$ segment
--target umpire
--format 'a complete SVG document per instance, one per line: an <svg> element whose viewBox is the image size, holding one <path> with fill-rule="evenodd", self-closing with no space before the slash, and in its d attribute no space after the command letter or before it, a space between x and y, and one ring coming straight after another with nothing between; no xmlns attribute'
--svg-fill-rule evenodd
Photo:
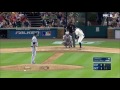
<svg viewBox="0 0 120 90"><path fill-rule="evenodd" d="M75 47L75 25L71 22L70 22L67 27L67 31L69 31L69 33L72 37L73 43L73 47Z"/></svg>

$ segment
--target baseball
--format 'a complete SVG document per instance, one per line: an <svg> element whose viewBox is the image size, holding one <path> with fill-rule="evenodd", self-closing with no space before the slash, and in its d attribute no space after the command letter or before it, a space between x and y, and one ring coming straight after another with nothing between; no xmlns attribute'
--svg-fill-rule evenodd
<svg viewBox="0 0 120 90"><path fill-rule="evenodd" d="M25 69L24 71L26 71Z"/></svg>

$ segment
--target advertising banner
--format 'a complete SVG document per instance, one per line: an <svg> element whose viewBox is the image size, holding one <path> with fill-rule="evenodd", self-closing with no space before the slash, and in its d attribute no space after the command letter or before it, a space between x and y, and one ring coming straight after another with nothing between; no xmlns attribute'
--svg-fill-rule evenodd
<svg viewBox="0 0 120 90"><path fill-rule="evenodd" d="M8 30L8 38L19 38L17 39L22 38L22 39L26 38L25 39L29 38L33 38L32 37L34 33L38 33L38 38L56 38L57 36L57 29L43 30L39 30L33 29L35 30Z"/></svg>

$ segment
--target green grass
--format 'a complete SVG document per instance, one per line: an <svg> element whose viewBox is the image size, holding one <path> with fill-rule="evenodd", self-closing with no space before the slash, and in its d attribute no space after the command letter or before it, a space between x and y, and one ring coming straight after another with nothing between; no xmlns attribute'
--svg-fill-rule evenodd
<svg viewBox="0 0 120 90"><path fill-rule="evenodd" d="M7 65L12 65L23 64L27 64L31 63L31 53L8 53L4 54L6 53L1 53L0 56L0 66ZM55 53L49 52L38 52L36 55L35 61L37 62L35 63L41 63L42 62L54 54Z"/></svg>
<svg viewBox="0 0 120 90"><path fill-rule="evenodd" d="M17 48L30 47L31 45L31 39L14 39L16 40L12 39L8 39L10 40L0 40L0 48ZM52 42L56 41L53 39L54 40L50 39L52 40L42 39L38 39L39 45L40 46L49 46L53 45Z"/></svg>
<svg viewBox="0 0 120 90"><path fill-rule="evenodd" d="M103 41L105 42L101 42L100 44L94 44L84 45L87 46L94 46L101 47L114 48L120 48L120 41Z"/></svg>
<svg viewBox="0 0 120 90"><path fill-rule="evenodd" d="M63 56L58 59L54 61L54 63L59 64L66 64L75 65L79 65L84 66L84 69L80 70L75 70L77 71L68 77L85 77L86 79L86 77L90 78L88 77L96 78L100 77L101 79L101 77L105 78L118 77L118 74L120 78L120 58L119 54L115 54L101 53L65 53ZM112 66L112 70L108 71L94 71L92 66L93 64L93 57L111 57L112 59L112 63L111 61Z"/></svg>
<svg viewBox="0 0 120 90"><path fill-rule="evenodd" d="M44 71L39 72L35 71L30 72L18 71L7 71L1 70L0 73L0 77L3 78L117 78L119 77L120 79L120 58L119 54L101 53L87 53L79 52L81 53L75 52L67 52L53 62L55 64L62 64L75 65L79 65L84 67L83 69L73 70L68 70ZM10 53L6 54L1 53L0 56L0 66L7 65L21 64L30 63L31 53L12 53L14 54ZM96 56L103 57L111 57L112 59L112 63L111 61L112 66L112 70L105 71L97 71L93 70L93 57L98 57ZM41 63L42 62L46 59L52 55L54 54L50 52L50 53L43 52L41 53L37 53L36 60L37 63Z"/></svg>
<svg viewBox="0 0 120 90"><path fill-rule="evenodd" d="M31 43L31 39L10 39L6 40L0 40L0 48L19 48L26 47L30 47ZM102 40L105 41L100 43L101 44L91 44L87 45L85 44L82 46L90 46L105 47L116 48L120 48L120 41L115 41L117 40L113 41L114 40L110 41L106 41ZM51 44L55 41L60 41L62 40L50 39L38 39L39 45L40 46L59 46L61 45L57 45ZM83 41L85 41L84 39Z"/></svg>

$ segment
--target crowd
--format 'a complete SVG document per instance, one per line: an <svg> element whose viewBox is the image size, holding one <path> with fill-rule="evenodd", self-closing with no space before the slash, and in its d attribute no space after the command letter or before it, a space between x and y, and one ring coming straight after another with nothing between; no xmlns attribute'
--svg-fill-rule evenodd
<svg viewBox="0 0 120 90"><path fill-rule="evenodd" d="M19 27L30 27L30 25L31 25L29 20L28 19L23 13L19 12L0 12L0 28L6 28Z"/></svg>
<svg viewBox="0 0 120 90"><path fill-rule="evenodd" d="M40 27L63 27L67 25L65 24L71 22L75 24L76 20L76 17L71 14L68 15L66 19L66 12L30 12L32 16L33 15L37 15L41 18L40 22L40 24L41 22ZM0 28L5 28L20 27L31 27L31 24L28 18L27 19L27 14L24 12L0 12ZM110 15L112 16L108 17L108 21L109 23L108 25L112 27L120 27L120 12L110 12ZM107 25L107 17L104 17L105 20L104 21L102 25L105 26ZM91 25L91 22L88 21L88 25L92 26Z"/></svg>
<svg viewBox="0 0 120 90"><path fill-rule="evenodd" d="M108 26L111 27L120 27L120 12L111 12L110 11L109 16L108 16L103 17L105 18L105 22L104 20L103 26L106 26L107 24L107 17L108 17Z"/></svg>
<svg viewBox="0 0 120 90"><path fill-rule="evenodd" d="M40 27L64 27L66 24L66 16L64 12L40 12L40 16L42 20L41 21L42 25L41 23Z"/></svg>

